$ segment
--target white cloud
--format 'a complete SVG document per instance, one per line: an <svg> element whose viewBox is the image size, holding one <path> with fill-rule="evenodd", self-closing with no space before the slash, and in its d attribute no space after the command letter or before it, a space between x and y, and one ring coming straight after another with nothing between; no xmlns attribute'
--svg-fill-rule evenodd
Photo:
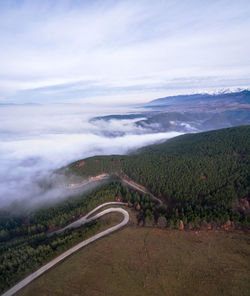
<svg viewBox="0 0 250 296"><path fill-rule="evenodd" d="M250 7L249 1L208 1L204 2L192 0L187 2L181 1L144 1L140 2L128 1L96 1L84 3L71 1L25 1L20 4L3 9L0 13L0 60L1 64L0 75L0 92L23 101L19 91L25 89L29 90L37 87L81 81L94 81L105 88L114 85L121 87L125 85L132 86L138 81L137 87L146 95L147 90L143 89L145 85L151 85L157 95L159 85L163 88L166 82L176 78L194 77L192 84L197 87L196 77L218 77L228 79L228 77L249 78L250 73L250 43L249 39L250 21L249 17ZM134 100L136 91L127 89L127 99ZM103 95L101 86L98 97ZM74 98L74 92L72 96L66 99ZM35 94L31 100L36 100ZM47 97L43 92L41 96ZM88 96L83 93L83 98ZM55 96L51 95L51 101Z"/></svg>
<svg viewBox="0 0 250 296"><path fill-rule="evenodd" d="M107 122L100 120L92 123L88 120L96 115L108 114L119 111L118 110L102 107L99 112L86 106L80 105L51 105L49 106L18 106L0 107L0 114L1 119L0 134L0 207L6 206L10 205L13 201L19 201L26 209L35 204L39 204L65 196L65 191L60 187L53 187L52 191L45 191L39 185L39 180L53 178L53 171L73 161L95 155L117 154L126 153L130 150L181 134L176 132L151 134L145 129L135 127L135 120L111 120ZM106 133L122 132L121 136L113 137ZM127 109L119 109L120 114L127 111Z"/></svg>

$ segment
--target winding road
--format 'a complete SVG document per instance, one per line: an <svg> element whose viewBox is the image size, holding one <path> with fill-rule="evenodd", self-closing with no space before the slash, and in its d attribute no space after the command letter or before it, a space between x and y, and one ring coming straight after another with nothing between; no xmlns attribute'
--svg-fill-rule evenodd
<svg viewBox="0 0 250 296"><path fill-rule="evenodd" d="M95 208L83 217L60 229L55 231L48 234L48 237L51 237L52 235L61 233L68 229L73 228L77 228L84 224L99 218L100 217L105 214L106 214L105 211L99 213L93 217L89 218L88 217L90 216L101 208L106 206L113 205L125 205L125 203L119 202L109 202L102 204ZM117 208L112 208L113 213ZM103 215L100 215L101 214Z"/></svg>
<svg viewBox="0 0 250 296"><path fill-rule="evenodd" d="M35 279L60 262L69 256L83 247L93 242L98 239L107 235L121 228L126 225L129 221L129 215L127 211L121 208L109 208L101 212L90 218L87 218L101 208L106 206L113 205L125 205L125 203L119 202L107 202L97 207L91 211L86 215L80 219L72 223L65 227L50 234L50 236L56 233L60 233L70 228L75 228L97 219L106 214L113 212L118 212L124 215L123 221L118 224L93 236L88 239L83 241L60 255L30 275L10 289L1 296L9 296L13 295L21 289L27 285Z"/></svg>
<svg viewBox="0 0 250 296"><path fill-rule="evenodd" d="M124 218L122 222L83 241L60 255L30 275L10 289L1 296L9 296L13 295L28 284L41 275L60 262L69 256L83 247L93 242L98 239L107 235L121 228L126 225L129 221L129 215L127 211L121 208L109 208L89 218L87 218L100 209L106 206L113 205L125 205L125 203L119 202L107 202L95 208L83 217L61 229L55 231L48 234L48 238L55 234L59 234L68 229L77 228L89 222L97 219L106 214L113 212L118 212L123 214ZM150 192L148 190L144 190L139 186L141 185L134 182L135 181L131 182L123 178L120 178L126 185L135 189L143 193L149 194L154 200L158 202L158 206L162 206L162 201L156 197ZM75 188L77 189L87 184L83 184ZM72 187L71 190L76 187Z"/></svg>
<svg viewBox="0 0 250 296"><path fill-rule="evenodd" d="M159 206L162 206L163 204L163 202L158 198L154 196L151 192L147 190L142 190L144 189L140 188L140 184L138 184L133 181L133 183L123 178L121 178L122 181L130 187L131 187L143 193L148 194L156 201L157 201Z"/></svg>

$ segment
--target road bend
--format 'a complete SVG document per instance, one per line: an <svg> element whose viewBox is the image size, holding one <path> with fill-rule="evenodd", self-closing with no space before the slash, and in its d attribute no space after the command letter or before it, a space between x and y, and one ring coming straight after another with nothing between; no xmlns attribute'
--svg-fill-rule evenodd
<svg viewBox="0 0 250 296"><path fill-rule="evenodd" d="M124 203L118 202L109 202L101 205L97 207L86 215L80 219L63 228L61 232L69 228L75 228L79 226L99 218L102 216L112 212L116 212L121 213L124 217L122 221L118 224L91 237L89 239L85 240L71 248L54 259L30 275L10 289L1 296L10 296L14 294L37 278L63 260L85 246L97 240L118 230L126 225L129 221L129 215L127 211L121 208L108 208L103 211L98 213L90 218L87 218L101 208L106 206L113 205L124 205Z"/></svg>

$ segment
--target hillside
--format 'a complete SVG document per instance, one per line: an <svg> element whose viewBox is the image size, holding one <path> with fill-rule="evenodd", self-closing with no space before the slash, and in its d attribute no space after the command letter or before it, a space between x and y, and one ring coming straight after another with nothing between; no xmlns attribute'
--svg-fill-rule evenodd
<svg viewBox="0 0 250 296"><path fill-rule="evenodd" d="M234 232L192 232L170 231L162 229L141 227L130 225L121 231L107 237L88 246L46 273L19 292L17 296L72 295L86 295L91 296L104 295L115 296L119 295L128 296L152 296L160 296L165 295L178 296L182 295L191 296L195 295L214 296L222 296L235 295L248 296L250 290L249 271L250 261L249 234Z"/></svg>
<svg viewBox="0 0 250 296"><path fill-rule="evenodd" d="M175 105L192 104L216 104L214 103L225 104L232 103L249 104L250 102L250 91L246 89L247 90L243 90L235 92L224 92L216 94L207 94L209 93L200 94L184 95L172 96L156 99L148 103L148 106L159 107Z"/></svg>
<svg viewBox="0 0 250 296"><path fill-rule="evenodd" d="M216 230L243 230L248 231L250 226L250 209L249 205L250 189L250 126L243 126L196 134L188 134L174 138L161 144L147 146L128 155L98 156L77 161L58 171L61 175L63 173L67 176L68 188L68 198L53 205L48 205L38 210L13 216L4 211L0 211L0 270L1 274L0 291L3 291L25 276L78 242L96 233L103 225L98 222L51 237L47 234L75 221L80 218L90 210L104 202L117 200L126 202L130 216L135 226L156 226L163 229ZM72 185L76 185L98 180L104 176L106 184L100 184L94 191L82 193L75 190ZM110 183L106 178L113 176ZM182 244L186 244L187 236Z"/></svg>
<svg viewBox="0 0 250 296"><path fill-rule="evenodd" d="M236 92L226 92L215 94L203 94L183 95L160 98L143 105L138 105L140 112L128 114L118 114L94 117L88 121L97 128L96 131L97 134L104 134L113 137L125 135L125 131L133 132L139 134L166 132L172 131L185 133L205 131L250 124L250 90L244 90ZM128 128L130 125L130 131Z"/></svg>
<svg viewBox="0 0 250 296"><path fill-rule="evenodd" d="M115 155L89 158L84 161L84 165L79 166L82 160L70 165L67 174L81 176L97 175L101 173L116 173L127 176L146 187L154 194L162 199L167 206L161 214L165 216L175 224L179 224L179 220L196 225L202 221L206 222L231 221L244 223L249 226L250 168L250 126L243 126L196 134L187 134L167 141L161 144L149 146L124 156Z"/></svg>
<svg viewBox="0 0 250 296"><path fill-rule="evenodd" d="M198 112L200 111L194 112L179 112L175 111L169 112L160 112L155 114L151 114L145 119L139 120L136 122L136 126L155 132L176 131L183 132L204 131L223 128L250 124L250 115L249 108L245 110L231 110L212 112Z"/></svg>
<svg viewBox="0 0 250 296"><path fill-rule="evenodd" d="M112 183L100 186L90 192L80 193L74 196L72 191L68 192L68 198L53 205L44 205L44 207L30 213L20 214L17 216L13 216L6 211L0 210L0 293L16 283L34 271L66 250L87 238L92 236L105 227L110 226L97 221L92 221L78 228L69 230L56 235L50 236L48 234L69 224L79 219L84 215L97 206L108 201L114 201L117 195L120 195L121 186L117 183Z"/></svg>

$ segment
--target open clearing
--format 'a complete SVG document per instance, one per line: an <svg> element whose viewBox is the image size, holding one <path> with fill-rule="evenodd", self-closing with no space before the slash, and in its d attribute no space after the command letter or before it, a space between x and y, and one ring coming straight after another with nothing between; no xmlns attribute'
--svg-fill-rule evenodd
<svg viewBox="0 0 250 296"><path fill-rule="evenodd" d="M121 296L130 295L228 295L249 295L250 291L250 238L249 234L238 232L204 232L164 230L153 228L137 227L133 218L129 226L97 241L80 250L69 258L46 273L19 292L17 295L37 295L96 295ZM116 214L109 218L111 224L120 219Z"/></svg>

